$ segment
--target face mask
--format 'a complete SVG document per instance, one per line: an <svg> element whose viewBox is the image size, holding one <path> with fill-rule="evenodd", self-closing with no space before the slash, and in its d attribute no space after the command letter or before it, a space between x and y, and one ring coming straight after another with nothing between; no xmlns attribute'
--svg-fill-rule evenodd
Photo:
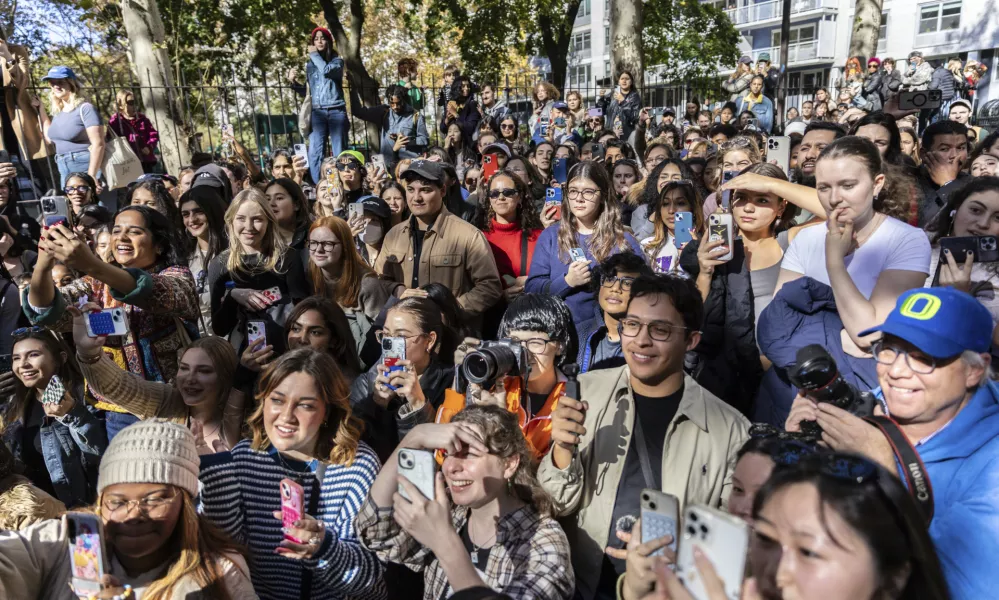
<svg viewBox="0 0 999 600"><path fill-rule="evenodd" d="M382 225L380 221L370 220L363 231L360 236L362 242L369 244L375 244L382 240L384 234Z"/></svg>

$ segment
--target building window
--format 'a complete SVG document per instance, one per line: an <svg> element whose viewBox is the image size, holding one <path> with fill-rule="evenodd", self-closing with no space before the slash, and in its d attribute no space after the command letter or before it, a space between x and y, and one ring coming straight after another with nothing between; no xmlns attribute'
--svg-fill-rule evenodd
<svg viewBox="0 0 999 600"><path fill-rule="evenodd" d="M579 6L577 14L577 19L591 15L591 0L582 0Z"/></svg>
<svg viewBox="0 0 999 600"><path fill-rule="evenodd" d="M726 8L725 0L711 0L703 3L704 5L713 7L719 10L725 10ZM734 4L732 8L735 8Z"/></svg>
<svg viewBox="0 0 999 600"><path fill-rule="evenodd" d="M918 34L924 34L958 29L960 24L961 0L954 0L947 2L928 4L920 6Z"/></svg>
<svg viewBox="0 0 999 600"><path fill-rule="evenodd" d="M591 48L591 33L588 31L574 33L571 39L571 51L577 53L589 52Z"/></svg>
<svg viewBox="0 0 999 600"><path fill-rule="evenodd" d="M604 30L605 34L605 48L609 47L610 45L610 41L609 26L605 26Z"/></svg>
<svg viewBox="0 0 999 600"><path fill-rule="evenodd" d="M887 12L881 12L881 21L880 23L878 41L886 40L887 36L889 13Z"/></svg>
<svg viewBox="0 0 999 600"><path fill-rule="evenodd" d="M611 71L610 62L611 61L607 60L604 63L604 76L610 78L612 74Z"/></svg>
<svg viewBox="0 0 999 600"><path fill-rule="evenodd" d="M584 65L581 65L570 67L568 71L567 84L568 87L577 88L582 88L588 86L591 76L591 67L589 63Z"/></svg>
<svg viewBox="0 0 999 600"><path fill-rule="evenodd" d="M789 38L789 44L792 45L799 43L803 43L812 41L816 39L816 25L813 24L791 28ZM776 29L772 31L772 42L771 47L777 47L781 45L780 33L780 29Z"/></svg>

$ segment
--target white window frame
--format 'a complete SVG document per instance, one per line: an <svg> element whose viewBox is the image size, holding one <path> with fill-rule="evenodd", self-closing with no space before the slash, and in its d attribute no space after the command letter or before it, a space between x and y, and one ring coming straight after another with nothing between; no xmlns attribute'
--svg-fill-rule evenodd
<svg viewBox="0 0 999 600"><path fill-rule="evenodd" d="M889 22L889 11L882 11L881 16L881 23L879 29L879 35L878 40L882 41L887 39L888 30Z"/></svg>
<svg viewBox="0 0 999 600"><path fill-rule="evenodd" d="M579 7L576 17L577 19L591 15L591 0L582 0Z"/></svg>
<svg viewBox="0 0 999 600"><path fill-rule="evenodd" d="M809 24L797 26L790 29L789 44L791 45L803 42L812 42L818 38L818 23L811 23ZM778 28L771 32L771 47L774 48L781 46L780 33L780 29ZM805 40L801 40L801 31L812 29L812 37Z"/></svg>
<svg viewBox="0 0 999 600"><path fill-rule="evenodd" d="M919 5L919 10L917 14L917 35L923 35L945 31L952 31L960 29L960 25L961 13L963 8L961 0L949 0L942 2L936 2ZM957 20L954 26L943 29L942 25L945 9L958 7ZM936 16L928 19L924 19L923 14L926 9L936 9ZM922 30L924 21L928 22L932 24L932 29ZM954 15L948 15L948 18Z"/></svg>
<svg viewBox="0 0 999 600"><path fill-rule="evenodd" d="M569 67L567 73L568 83L567 81L568 87L575 88L583 88L588 86L592 77L591 63L586 63ZM580 77L582 74L582 80Z"/></svg>
<svg viewBox="0 0 999 600"><path fill-rule="evenodd" d="M574 33L571 38L570 47L572 52L579 53L589 53L592 49L592 36L590 30L584 30Z"/></svg>

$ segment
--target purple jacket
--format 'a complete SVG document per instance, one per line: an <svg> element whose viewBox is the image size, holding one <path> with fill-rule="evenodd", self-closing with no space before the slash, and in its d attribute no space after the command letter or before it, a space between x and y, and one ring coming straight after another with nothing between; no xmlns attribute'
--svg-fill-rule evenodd
<svg viewBox="0 0 999 600"><path fill-rule="evenodd" d="M148 118L141 113L136 113L135 119L129 120L120 113L114 113L109 120L109 127L118 135L127 139L133 150L143 163L155 163L157 159L154 152L159 140L158 132ZM143 152L144 148L148 152Z"/></svg>

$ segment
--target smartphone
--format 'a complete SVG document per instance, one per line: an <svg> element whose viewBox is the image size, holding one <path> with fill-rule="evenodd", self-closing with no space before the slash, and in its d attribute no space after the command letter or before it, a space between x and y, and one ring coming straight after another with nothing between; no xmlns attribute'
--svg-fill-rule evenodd
<svg viewBox="0 0 999 600"><path fill-rule="evenodd" d="M724 261L731 260L733 256L732 240L733 238L733 219L731 214L727 213L714 213L709 216L709 232L708 241L714 241L720 239L724 240L724 244L728 249L728 253L713 258Z"/></svg>
<svg viewBox="0 0 999 600"><path fill-rule="evenodd" d="M108 336L120 336L125 335L128 331L128 323L124 308L112 308L86 314L86 325L89 337Z"/></svg>
<svg viewBox="0 0 999 600"><path fill-rule="evenodd" d="M572 262L584 262L588 261L588 260L583 249L578 247L570 249L570 256Z"/></svg>
<svg viewBox="0 0 999 600"><path fill-rule="evenodd" d="M949 250L957 263L962 264L966 259L968 254L973 255L973 262L994 262L999 261L999 243L996 236L963 236L961 237L947 237L939 239L941 250ZM941 265L947 260L941 255Z"/></svg>
<svg viewBox="0 0 999 600"><path fill-rule="evenodd" d="M353 220L356 217L363 218L363 204L359 202L354 202L347 205L348 213L349 220Z"/></svg>
<svg viewBox="0 0 999 600"><path fill-rule="evenodd" d="M766 158L768 162L774 162L781 167L785 174L789 174L790 170L790 153L791 141L789 136L773 136L768 138L767 143L767 147Z"/></svg>
<svg viewBox="0 0 999 600"><path fill-rule="evenodd" d="M287 533L287 529L294 526L294 523L302 518L304 514L304 489L300 484L290 479L285 478L280 481L281 510L283 529L285 530L284 538L297 543L305 543L305 540L301 540Z"/></svg>
<svg viewBox="0 0 999 600"><path fill-rule="evenodd" d="M261 320L253 320L247 322L247 336L248 346L252 346L259 340L263 340L262 347L267 345L266 332L266 322Z"/></svg>
<svg viewBox="0 0 999 600"><path fill-rule="evenodd" d="M730 212L731 202L732 190L723 190L721 196L721 206L725 212ZM723 171L721 183L723 184L727 183L739 175L739 171Z"/></svg>
<svg viewBox="0 0 999 600"><path fill-rule="evenodd" d="M594 143L591 150L592 160L596 161L604 159L606 150L604 145L599 143Z"/></svg>
<svg viewBox="0 0 999 600"><path fill-rule="evenodd" d="M516 278L509 274L505 274L501 276L507 288L514 286L516 283Z"/></svg>
<svg viewBox="0 0 999 600"><path fill-rule="evenodd" d="M68 512L63 515L63 526L67 533L68 547L71 569L71 586L77 595L84 597L100 593L102 588L101 581L106 571L106 556L103 544L103 528L100 518L94 514L78 512Z"/></svg>
<svg viewBox="0 0 999 600"><path fill-rule="evenodd" d="M280 289L277 285L273 287L268 289L261 292L264 296L268 298L272 303L276 303L282 299L282 295Z"/></svg>
<svg viewBox="0 0 999 600"><path fill-rule="evenodd" d="M603 117L603 110L600 108L590 108L587 112L587 116L591 118L598 118Z"/></svg>
<svg viewBox="0 0 999 600"><path fill-rule="evenodd" d="M558 128L564 128L566 125L566 118L564 117L556 117L553 122L554 126Z"/></svg>
<svg viewBox="0 0 999 600"><path fill-rule="evenodd" d="M498 156L494 153L483 155L482 164L482 176L487 183L493 175L499 170L499 163Z"/></svg>
<svg viewBox="0 0 999 600"><path fill-rule="evenodd" d="M11 163L11 157L8 151L4 150L0 150L0 163Z"/></svg>
<svg viewBox="0 0 999 600"><path fill-rule="evenodd" d="M389 173L386 165L384 155L377 153L371 155L370 161L374 168L379 168L386 173Z"/></svg>
<svg viewBox="0 0 999 600"><path fill-rule="evenodd" d="M740 596L749 541L749 525L740 519L710 507L696 505L686 508L682 538L679 549L676 571L679 580L695 600L710 600L694 561L694 548L698 549L710 560L723 584L726 598L733 600L738 600Z"/></svg>
<svg viewBox="0 0 999 600"><path fill-rule="evenodd" d="M640 500L641 522L641 541L645 543L668 535L672 537L672 541L666 546L672 551L676 553L678 542L679 502L675 496L653 489L646 489L641 492ZM664 547L652 553L653 556L664 556Z"/></svg>
<svg viewBox="0 0 999 600"><path fill-rule="evenodd" d="M904 91L899 93L898 99L899 111L933 109L941 108L942 103L942 94L941 90L925 90L921 91Z"/></svg>
<svg viewBox="0 0 999 600"><path fill-rule="evenodd" d="M67 227L72 228L72 213L68 200L65 196L51 196L40 198L41 210L43 217L43 226L50 227L63 222Z"/></svg>
<svg viewBox="0 0 999 600"><path fill-rule="evenodd" d="M546 195L545 209L547 209L549 205L553 205L557 207L555 213L554 220L560 220L563 200L563 192L561 188L547 188Z"/></svg>
<svg viewBox="0 0 999 600"><path fill-rule="evenodd" d="M429 500L435 500L435 484L436 462L432 451L404 448L399 450L398 459L398 473L409 481ZM411 500L400 484L398 493L408 500Z"/></svg>
<svg viewBox="0 0 999 600"><path fill-rule="evenodd" d="M293 151L295 156L299 156L308 161L307 146L304 144L293 144Z"/></svg>
<svg viewBox="0 0 999 600"><path fill-rule="evenodd" d="M0 374L4 373L8 373L12 371L12 354L2 354L0 357Z"/></svg>
<svg viewBox="0 0 999 600"><path fill-rule="evenodd" d="M234 126L230 123L226 123L221 126L221 136L223 141L230 140L234 140Z"/></svg>
<svg viewBox="0 0 999 600"><path fill-rule="evenodd" d="M382 348L382 362L384 366L388 368L388 372L398 371L403 369L404 367L397 364L400 360L406 360L406 342L405 338L399 337L384 337L381 342ZM389 384L388 387L394 391L397 388Z"/></svg>
<svg viewBox="0 0 999 600"><path fill-rule="evenodd" d="M553 176L555 180L563 186L567 184L568 174L568 159L563 157L564 158L555 158L553 161Z"/></svg>
<svg viewBox="0 0 999 600"><path fill-rule="evenodd" d="M693 239L692 232L694 227L693 212L682 211L675 213L674 244L678 249Z"/></svg>

